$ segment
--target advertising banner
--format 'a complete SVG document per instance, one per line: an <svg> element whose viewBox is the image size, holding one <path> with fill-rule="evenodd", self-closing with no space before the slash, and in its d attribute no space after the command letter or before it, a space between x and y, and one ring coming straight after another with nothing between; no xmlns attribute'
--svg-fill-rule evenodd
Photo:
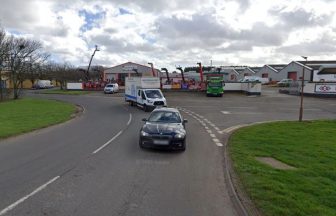
<svg viewBox="0 0 336 216"><path fill-rule="evenodd" d="M315 87L315 92L318 93L336 93L336 83L334 84L316 84Z"/></svg>

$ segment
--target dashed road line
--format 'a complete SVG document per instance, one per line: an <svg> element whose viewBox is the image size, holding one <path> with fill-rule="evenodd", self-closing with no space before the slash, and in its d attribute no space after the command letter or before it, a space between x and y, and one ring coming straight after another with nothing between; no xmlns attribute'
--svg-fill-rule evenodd
<svg viewBox="0 0 336 216"><path fill-rule="evenodd" d="M229 133L241 127L247 126L247 124L242 124L240 125L236 125L225 129L220 132L224 133Z"/></svg>
<svg viewBox="0 0 336 216"><path fill-rule="evenodd" d="M130 112L129 121L127 122L127 126L129 126L132 120L132 114Z"/></svg>
<svg viewBox="0 0 336 216"><path fill-rule="evenodd" d="M219 147L223 147L224 145L222 143L218 142L216 142L216 145Z"/></svg>
<svg viewBox="0 0 336 216"><path fill-rule="evenodd" d="M56 181L56 180L60 178L60 176L57 176L53 178L46 183L42 185L29 194L23 197L12 204L8 206L2 210L0 212L0 216L4 215L8 212L12 210L17 206L29 198L33 196L44 189L49 185Z"/></svg>
<svg viewBox="0 0 336 216"><path fill-rule="evenodd" d="M112 142L118 137L122 134L123 131L119 131L116 135L103 145L97 149L93 152L92 153L92 154L96 154L97 153L107 146Z"/></svg>
<svg viewBox="0 0 336 216"><path fill-rule="evenodd" d="M222 114L227 115L232 113L228 111L221 111Z"/></svg>

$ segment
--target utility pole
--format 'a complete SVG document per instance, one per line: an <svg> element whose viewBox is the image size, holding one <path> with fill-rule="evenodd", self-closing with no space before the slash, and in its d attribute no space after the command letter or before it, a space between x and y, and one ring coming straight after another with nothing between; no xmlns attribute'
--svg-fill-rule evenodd
<svg viewBox="0 0 336 216"><path fill-rule="evenodd" d="M304 82L305 72L305 68L306 64L303 64L302 76L301 91L300 109L299 114L299 122L302 122L303 114L303 102L304 86ZM307 63L307 62L308 57L304 56L300 56L307 61L305 62Z"/></svg>

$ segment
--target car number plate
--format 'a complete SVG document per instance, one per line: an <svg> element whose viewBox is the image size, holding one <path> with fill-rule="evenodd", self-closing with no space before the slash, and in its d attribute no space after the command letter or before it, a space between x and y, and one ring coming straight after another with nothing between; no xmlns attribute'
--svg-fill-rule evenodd
<svg viewBox="0 0 336 216"><path fill-rule="evenodd" d="M154 140L153 143L159 145L168 145L169 143L169 141L167 140Z"/></svg>

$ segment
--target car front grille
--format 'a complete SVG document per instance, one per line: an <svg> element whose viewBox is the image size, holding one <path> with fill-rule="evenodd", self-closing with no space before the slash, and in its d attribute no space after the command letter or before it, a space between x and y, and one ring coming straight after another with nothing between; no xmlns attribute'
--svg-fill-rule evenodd
<svg viewBox="0 0 336 216"><path fill-rule="evenodd" d="M154 105L158 106L156 105L164 105L164 102L162 101L155 101L154 104Z"/></svg>

